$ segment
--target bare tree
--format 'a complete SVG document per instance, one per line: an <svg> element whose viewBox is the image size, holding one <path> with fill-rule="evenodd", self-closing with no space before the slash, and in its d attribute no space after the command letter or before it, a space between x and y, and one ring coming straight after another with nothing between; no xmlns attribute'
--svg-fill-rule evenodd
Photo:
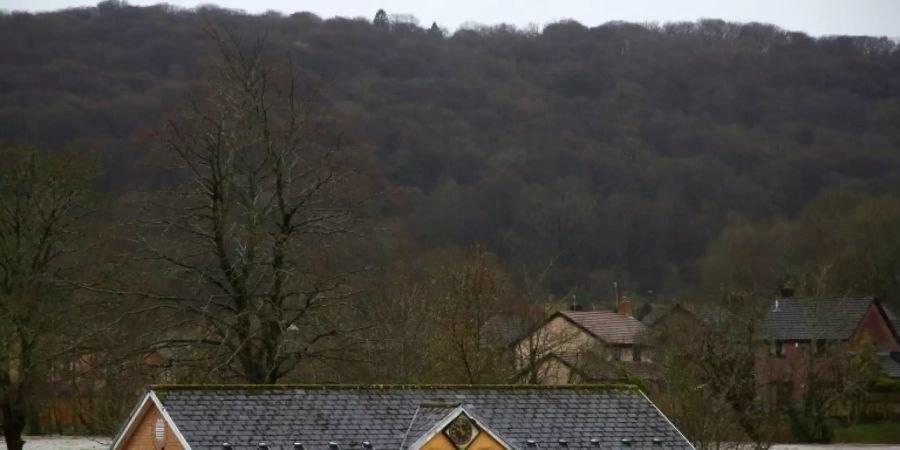
<svg viewBox="0 0 900 450"><path fill-rule="evenodd" d="M665 381L652 392L654 400L690 438L699 448L714 449L731 447L728 443L749 442L753 448L768 448L777 431L778 413L767 409L759 402L754 373L759 325L768 302L750 293L727 292L716 297L708 297L692 306L693 317L683 317L656 330L652 339L659 350L657 357L662 366Z"/></svg>
<svg viewBox="0 0 900 450"><path fill-rule="evenodd" d="M584 338L583 334L577 327L554 327L546 321L548 312L545 303L547 296L541 286L546 276L558 260L558 256L552 259L547 266L534 277L529 274L528 270L524 268L520 283L523 288L518 297L524 304L519 307L515 318L520 322L518 340L513 343L513 368L516 375L516 381L526 384L544 384L556 379L559 365L549 360L553 357L566 358L569 363L575 362L581 364L583 354L590 345Z"/></svg>
<svg viewBox="0 0 900 450"><path fill-rule="evenodd" d="M462 381L472 384L503 380L502 354L488 344L486 324L500 310L499 306L509 291L508 281L505 273L494 255L475 245L462 260L445 267L437 280L437 290L434 295L436 328L440 336L435 342L434 350L438 369L449 374L459 374L454 381Z"/></svg>
<svg viewBox="0 0 900 450"><path fill-rule="evenodd" d="M516 372L520 374L519 381L526 384L542 384L552 382L556 377L558 366L547 362L549 357L565 358L568 363L575 364L580 370L591 345L583 337L583 333L574 326L569 326L557 328L542 323L534 326L528 334L516 343L515 354L515 364Z"/></svg>
<svg viewBox="0 0 900 450"><path fill-rule="evenodd" d="M2 417L2 430L9 450L20 450L24 444L21 435L30 412L33 390L46 364L74 345L68 341L62 346L60 337L72 329L71 293L56 277L72 265L68 256L79 239L90 196L90 166L69 155L51 155L32 148L19 148L3 145L0 150L3 163L0 167L0 413Z"/></svg>
<svg viewBox="0 0 900 450"><path fill-rule="evenodd" d="M206 30L219 54L215 72L202 94L164 127L163 140L189 181L169 195L169 201L152 204L160 218L151 222L139 238L157 269L164 271L170 290L146 295L159 307L172 311L181 321L170 322L157 333L155 345L180 350L180 355L204 364L216 377L236 377L252 383L273 383L290 374L304 361L340 356L346 330L335 312L354 292L346 283L345 271L337 269L341 239L350 233L354 204L348 169L341 161L342 140L333 132L316 88L302 89L293 63L278 66L269 62L261 41L247 47L234 35L211 29Z"/></svg>

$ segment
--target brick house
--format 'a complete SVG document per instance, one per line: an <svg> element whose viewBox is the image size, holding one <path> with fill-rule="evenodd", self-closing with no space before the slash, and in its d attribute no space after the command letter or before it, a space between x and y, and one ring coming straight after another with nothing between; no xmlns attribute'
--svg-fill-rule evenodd
<svg viewBox="0 0 900 450"><path fill-rule="evenodd" d="M622 448L653 449L694 449L692 445L649 399L636 388L625 386L594 386L560 387L511 385L475 386L361 386L355 385L235 386L175 386L154 388L146 392L112 443L111 450L482 450L592 450Z"/></svg>
<svg viewBox="0 0 900 450"><path fill-rule="evenodd" d="M799 401L805 392L809 371L813 369L815 375L828 377L829 371L836 370L834 366L845 355L851 355L864 338L871 340L876 350L879 362L885 374L900 376L900 352L900 340L890 314L879 301L870 298L852 299L817 299L788 297L775 299L762 324L755 351L755 379L763 398L770 404L783 404Z"/></svg>
<svg viewBox="0 0 900 450"><path fill-rule="evenodd" d="M624 296L618 304L617 312L605 311L560 311L552 315L539 326L513 344L516 372L514 378L516 382L532 384L565 384L599 382L623 382L634 376L649 380L657 379L657 371L647 350L644 339L649 327L633 317L631 304Z"/></svg>

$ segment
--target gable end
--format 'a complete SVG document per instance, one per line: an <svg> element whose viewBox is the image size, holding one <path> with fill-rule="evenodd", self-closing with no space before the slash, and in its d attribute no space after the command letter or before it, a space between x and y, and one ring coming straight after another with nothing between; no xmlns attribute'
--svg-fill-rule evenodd
<svg viewBox="0 0 900 450"><path fill-rule="evenodd" d="M186 441L181 433L154 392L151 390L146 392L130 415L125 425L117 435L110 446L110 450L191 450L190 446ZM161 448L157 442L157 429L159 424L163 425L164 443Z"/></svg>

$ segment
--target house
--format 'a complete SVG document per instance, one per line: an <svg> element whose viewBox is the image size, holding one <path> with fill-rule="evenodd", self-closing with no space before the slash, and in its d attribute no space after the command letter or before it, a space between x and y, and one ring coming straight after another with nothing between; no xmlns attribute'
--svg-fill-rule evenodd
<svg viewBox="0 0 900 450"><path fill-rule="evenodd" d="M900 347L897 330L890 318L890 313L876 300L869 298L816 299L786 297L775 300L762 323L755 354L755 376L757 385L770 404L783 404L799 401L803 396L811 370L816 371L813 375L827 375L829 371L835 371L834 362L848 361L843 355L858 351L858 346L865 338L873 343L880 364L885 373L892 376L900 376L900 366L894 358ZM826 354L839 356L828 360Z"/></svg>
<svg viewBox="0 0 900 450"><path fill-rule="evenodd" d="M272 449L319 450L580 450L632 448L645 449L694 449L690 443L645 395L629 385L560 387L512 385L470 386L351 385L235 386L173 386L152 388L145 393L112 443L111 450L264 450Z"/></svg>
<svg viewBox="0 0 900 450"><path fill-rule="evenodd" d="M532 384L563 384L593 382L626 381L635 376L647 379L657 379L656 371L643 339L648 327L633 317L631 304L626 297L621 298L616 312L606 311L560 311L552 315L541 325L513 344L517 372L514 378L517 382Z"/></svg>
<svg viewBox="0 0 900 450"><path fill-rule="evenodd" d="M650 328L664 328L670 326L680 326L686 323L696 323L697 319L695 313L690 305L679 303L673 303L669 304L653 304L651 310L647 314L640 318L641 322Z"/></svg>

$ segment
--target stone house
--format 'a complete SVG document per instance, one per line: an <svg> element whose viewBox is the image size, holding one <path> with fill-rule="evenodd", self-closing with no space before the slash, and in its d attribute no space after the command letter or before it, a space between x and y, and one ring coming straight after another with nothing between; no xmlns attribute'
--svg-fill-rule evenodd
<svg viewBox="0 0 900 450"><path fill-rule="evenodd" d="M624 297L619 301L617 312L605 311L560 311L552 315L539 326L514 343L513 348L516 369L515 382L531 384L564 384L598 382L618 382L627 381L634 376L652 380L658 377L644 339L649 327L633 317L631 303Z"/></svg>

